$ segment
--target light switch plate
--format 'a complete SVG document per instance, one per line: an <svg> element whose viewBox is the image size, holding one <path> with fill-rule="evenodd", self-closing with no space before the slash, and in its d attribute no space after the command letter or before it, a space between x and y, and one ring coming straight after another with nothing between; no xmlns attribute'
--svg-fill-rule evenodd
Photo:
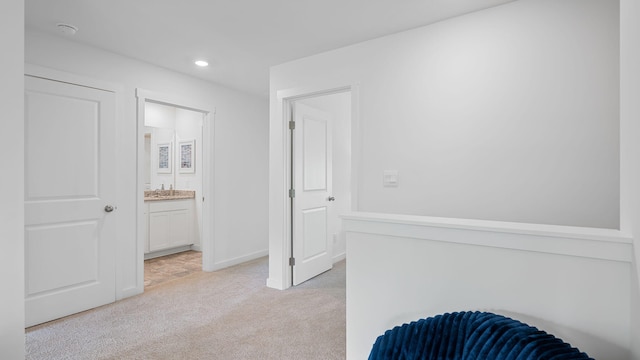
<svg viewBox="0 0 640 360"><path fill-rule="evenodd" d="M384 170L383 175L383 186L388 187L397 187L398 185L398 171L396 170Z"/></svg>

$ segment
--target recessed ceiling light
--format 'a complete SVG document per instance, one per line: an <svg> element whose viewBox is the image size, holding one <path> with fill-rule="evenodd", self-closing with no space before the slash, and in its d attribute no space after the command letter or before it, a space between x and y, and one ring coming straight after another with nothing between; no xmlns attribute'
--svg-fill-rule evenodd
<svg viewBox="0 0 640 360"><path fill-rule="evenodd" d="M74 35L78 30L79 29L75 26L70 24L62 23L61 23L56 24L56 25L59 31L66 35Z"/></svg>
<svg viewBox="0 0 640 360"><path fill-rule="evenodd" d="M207 61L202 60L199 60L195 61L195 63L196 65L201 67L205 67L209 65Z"/></svg>

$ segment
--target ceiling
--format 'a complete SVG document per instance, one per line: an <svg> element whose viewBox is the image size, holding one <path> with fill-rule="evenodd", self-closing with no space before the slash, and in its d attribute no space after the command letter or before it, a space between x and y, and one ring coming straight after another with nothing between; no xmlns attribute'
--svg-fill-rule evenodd
<svg viewBox="0 0 640 360"><path fill-rule="evenodd" d="M106 0L25 0L26 28L68 38L86 44L261 96L268 96L269 68L274 65L375 38L422 26L456 16L503 4L514 0ZM70 37L59 32L56 23L68 23L80 28L76 34ZM209 67L199 68L194 65L196 58L209 61Z"/></svg>

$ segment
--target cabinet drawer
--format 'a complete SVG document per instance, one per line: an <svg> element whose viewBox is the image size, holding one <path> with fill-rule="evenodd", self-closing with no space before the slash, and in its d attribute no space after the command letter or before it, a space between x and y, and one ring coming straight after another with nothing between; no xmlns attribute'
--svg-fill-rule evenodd
<svg viewBox="0 0 640 360"><path fill-rule="evenodd" d="M149 212L151 213L164 211L183 210L190 210L193 206L193 199L180 199L182 200L177 200L157 201L149 202Z"/></svg>

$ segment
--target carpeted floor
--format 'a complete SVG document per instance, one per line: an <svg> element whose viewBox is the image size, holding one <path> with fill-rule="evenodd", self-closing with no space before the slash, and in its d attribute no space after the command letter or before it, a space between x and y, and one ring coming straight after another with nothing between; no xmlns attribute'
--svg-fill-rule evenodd
<svg viewBox="0 0 640 360"><path fill-rule="evenodd" d="M344 359L346 351L345 306L345 261L336 264L333 269L297 287L284 291L267 288L265 284L268 273L266 257L213 273L198 272L155 286L143 294L92 310L27 329L26 339L27 353L26 359L267 359Z"/></svg>

